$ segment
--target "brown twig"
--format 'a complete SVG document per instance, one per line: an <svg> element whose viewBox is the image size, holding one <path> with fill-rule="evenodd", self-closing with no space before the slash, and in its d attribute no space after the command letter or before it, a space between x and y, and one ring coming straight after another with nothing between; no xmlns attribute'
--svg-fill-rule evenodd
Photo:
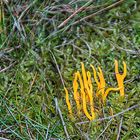
<svg viewBox="0 0 140 140"><path fill-rule="evenodd" d="M29 95L31 91L37 77L37 71L34 76L30 86L29 89L28 93Z"/></svg>
<svg viewBox="0 0 140 140"><path fill-rule="evenodd" d="M88 19L102 13L115 7L119 5L123 2L125 1L123 0L119 0L121 1L118 1L100 10L94 13L79 20L78 20L72 24L74 25L80 22Z"/></svg>
<svg viewBox="0 0 140 140"><path fill-rule="evenodd" d="M100 140L99 139L104 133L107 129L111 123L113 119L110 119L107 124L105 128L104 129L96 139L96 140Z"/></svg>
<svg viewBox="0 0 140 140"><path fill-rule="evenodd" d="M71 139L70 138L70 137L67 130L66 125L63 118L62 113L59 107L58 103L57 98L53 99L55 100L56 110L57 110L61 120L64 130L65 134L66 134L67 140Z"/></svg>
<svg viewBox="0 0 140 140"><path fill-rule="evenodd" d="M50 51L51 54L56 65L57 70L60 76L60 77L63 87L65 87L64 81L60 70L58 64L54 55L52 51Z"/></svg>
<svg viewBox="0 0 140 140"><path fill-rule="evenodd" d="M49 123L48 126L46 133L45 140L49 139L48 138L50 125Z"/></svg>
<svg viewBox="0 0 140 140"><path fill-rule="evenodd" d="M58 28L60 28L64 26L68 21L78 13L85 9L85 7L89 5L93 0L88 1L85 5L84 5L78 9L71 15L58 26Z"/></svg>
<svg viewBox="0 0 140 140"><path fill-rule="evenodd" d="M115 115L102 118L96 119L92 121L88 121L80 122L76 123L76 125L87 124L85 123L94 122L100 121L109 120L123 114L127 112L136 108L140 107L140 105L139 104L135 104L137 105L134 105L124 110L123 111L116 114Z"/></svg>
<svg viewBox="0 0 140 140"><path fill-rule="evenodd" d="M26 119L26 127L28 134L28 135L30 138L30 140L33 140L33 135L29 128L27 121Z"/></svg>
<svg viewBox="0 0 140 140"><path fill-rule="evenodd" d="M120 138L121 127L122 127L123 116L122 115L120 122L119 128L116 140L119 140Z"/></svg>
<svg viewBox="0 0 140 140"><path fill-rule="evenodd" d="M6 138L1 137L0 136L0 140L11 140Z"/></svg>
<svg viewBox="0 0 140 140"><path fill-rule="evenodd" d="M16 62L13 63L9 65L9 66L5 68L0 70L0 73L4 72L13 66Z"/></svg>

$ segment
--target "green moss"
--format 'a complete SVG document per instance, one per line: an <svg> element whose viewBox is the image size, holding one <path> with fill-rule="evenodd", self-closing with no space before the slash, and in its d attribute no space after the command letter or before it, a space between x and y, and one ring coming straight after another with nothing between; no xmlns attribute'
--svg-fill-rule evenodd
<svg viewBox="0 0 140 140"><path fill-rule="evenodd" d="M0 27L3 31L1 35L0 42L0 53L0 114L1 130L6 130L8 133L1 134L1 137L12 139L44 139L48 129L48 138L65 139L66 137L60 117L56 110L54 99L56 97L58 98L58 102L69 134L70 134L71 139L87 139L88 136L91 139L96 139L104 130L104 132L98 139L116 139L120 124L121 116L117 116L110 122L107 120L79 125L77 129L76 123L87 121L86 116L78 117L73 120L69 119L67 107L65 101L65 94L63 88L62 80L60 77L60 73L66 86L69 89L70 97L73 101L72 88L73 73L80 69L80 62L83 61L88 70L89 64L93 64L95 67L101 65L104 72L108 87L117 85L114 73L114 59L118 60L121 67L122 61L126 61L128 72L125 82L125 99L120 101L117 93L113 93L109 95L107 105L103 107L100 106L99 115L97 117L103 117L110 116L109 108L112 107L114 115L134 105L139 103L140 96L139 94L140 90L139 77L140 70L139 55L140 34L139 17L139 2L130 0L125 2L119 6L112 9L80 23L73 26L73 22L87 16L112 3L112 1L97 1L92 4L99 7L94 9L91 4L90 11L80 12L60 29L56 28L73 13L70 11L86 3L82 2L67 4L72 1L65 1L63 6L62 2L38 1L27 10L19 22L20 28L15 27L13 31L14 23L18 23L17 19L22 13L21 8L29 6L33 1L23 2L18 1L17 3L11 2L8 5L3 3L4 11L4 18L0 22ZM139 109L134 109L123 114L122 128L121 129L120 138L124 140L129 139L139 139L140 134L139 125L140 120ZM73 108L75 108L75 103L72 101ZM8 68L7 67L13 63L15 64ZM5 67L7 70L3 72L2 71ZM96 105L97 110L99 109L99 105ZM19 12L17 16L15 12Z"/></svg>

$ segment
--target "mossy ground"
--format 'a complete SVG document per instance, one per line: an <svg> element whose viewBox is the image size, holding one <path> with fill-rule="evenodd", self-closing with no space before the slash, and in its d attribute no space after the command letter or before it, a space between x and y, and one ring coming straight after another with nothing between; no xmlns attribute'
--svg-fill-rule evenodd
<svg viewBox="0 0 140 140"><path fill-rule="evenodd" d="M56 111L56 107L54 99L57 98L60 110L61 110L66 127L71 139L96 139L103 140L107 139L114 140L118 137L123 140L140 140L140 112L139 108L135 108L113 118L102 121L97 121L92 123L88 123L77 126L75 123L87 121L86 116L78 117L76 114L74 120L70 120L65 100L65 94L62 79L65 85L72 96L72 85L73 73L81 69L80 62L84 62L86 69L90 69L90 64L102 67L108 87L117 85L114 73L114 59L118 59L121 72L122 62L125 61L127 65L127 76L125 80L125 97L121 102L117 93L109 94L106 105L102 107L96 106L98 113L98 118L110 116L110 108L112 108L114 114L124 111L132 106L140 103L140 13L140 4L138 0L125 1L119 5L109 10L90 18L75 25L73 23L78 19L80 19L100 10L107 6L112 4L112 1L101 1L93 2L90 7L85 12L81 12L76 15L65 25L61 29L57 28L66 18L70 16L75 9L85 4L86 1L81 2L63 1L43 1L35 0L23 1L19 0L17 1L10 1L7 3L1 0L0 13L0 98L0 136L5 138L14 139L66 139L65 132L59 115ZM71 95L70 98L73 100Z"/></svg>

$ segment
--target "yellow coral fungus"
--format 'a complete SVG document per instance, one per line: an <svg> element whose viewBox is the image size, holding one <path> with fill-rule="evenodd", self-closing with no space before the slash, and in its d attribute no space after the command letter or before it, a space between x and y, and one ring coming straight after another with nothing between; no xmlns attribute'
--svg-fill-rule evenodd
<svg viewBox="0 0 140 140"><path fill-rule="evenodd" d="M93 65L92 64L90 65L93 71L94 77L95 82L96 82L98 90L97 88L98 91L100 87L100 84L97 77L96 71Z"/></svg>
<svg viewBox="0 0 140 140"><path fill-rule="evenodd" d="M91 116L88 112L86 102L86 97L85 92L81 90L82 95L83 99L82 97L83 105L83 110L85 114L89 120L93 120L95 118Z"/></svg>
<svg viewBox="0 0 140 140"><path fill-rule="evenodd" d="M124 97L124 83L123 83L126 76L127 71L126 64L123 60L124 71L123 74L120 74L118 68L118 62L119 61L115 60L115 71L116 77L118 84L118 85L120 89L120 96Z"/></svg>
<svg viewBox="0 0 140 140"><path fill-rule="evenodd" d="M97 85L97 89L96 96L99 97L97 96L101 95L103 101L103 97L105 92L105 85L106 85L103 73L100 67L98 67L99 72L96 74L96 71L93 65L89 65L92 67L95 81ZM99 80L98 82L97 74L98 74Z"/></svg>
<svg viewBox="0 0 140 140"><path fill-rule="evenodd" d="M89 81L91 83L91 77L90 74L91 76L90 72L87 72L86 74L86 71L83 63L81 63L82 69L83 80L84 82L85 92L88 96L89 97L90 105L91 112L93 119L95 116L94 109L93 105L94 107L93 102L93 91L92 93L90 87L91 89L91 84L89 86ZM90 78L90 79L87 79L87 73L88 73L88 78Z"/></svg>
<svg viewBox="0 0 140 140"><path fill-rule="evenodd" d="M89 89L91 94L93 94L93 88L91 78L91 74L88 70L87 75L88 83Z"/></svg>
<svg viewBox="0 0 140 140"><path fill-rule="evenodd" d="M79 79L81 90L84 90L84 86L83 81L81 77L79 70L77 73L77 76Z"/></svg>
<svg viewBox="0 0 140 140"><path fill-rule="evenodd" d="M83 108L83 112L84 112L87 118L91 120L91 117L87 110L86 99L86 95L85 94L83 81L79 71L77 73L78 79L79 77L80 87L81 95Z"/></svg>
<svg viewBox="0 0 140 140"><path fill-rule="evenodd" d="M90 71L86 71L85 67L83 62L81 62L81 68L82 72L81 75L79 71L78 71L75 73L73 83L73 96L76 103L77 111L79 116L82 112L82 109L86 117L90 120L94 120L95 118L94 99L93 101L94 96L94 92L93 88L91 75ZM126 76L127 69L126 68L126 64L127 63L123 62L124 70L123 74L120 74L118 68L118 62L119 61L115 60L115 68L116 78L118 83L118 87L117 88L113 87L109 87L108 89L105 89L106 84L102 69L99 66L98 68L98 72L96 72L96 70L93 65L90 65L93 71L93 77L97 85L96 92L96 96L94 97L101 97L101 99L99 101L100 104L102 100L103 103L107 102L106 101L106 99L108 95L111 91L120 91L120 96L124 96L124 79ZM72 116L72 111L71 104L70 104L68 92L66 88L63 89L65 89L66 97L66 104L67 104L70 115ZM113 112L111 109L111 114L113 114ZM96 98L99 99L100 99L100 98Z"/></svg>
<svg viewBox="0 0 140 140"><path fill-rule="evenodd" d="M90 97L90 105L92 117L92 119L95 118L94 108L93 97L94 96L92 83L91 78L91 74L88 70L87 74L88 80L88 84Z"/></svg>
<svg viewBox="0 0 140 140"><path fill-rule="evenodd" d="M89 94L89 90L88 83L87 76L83 62L81 62L82 69L82 73L83 79L84 87L87 91Z"/></svg>
<svg viewBox="0 0 140 140"><path fill-rule="evenodd" d="M97 97L100 92L102 97L103 98L105 90L105 85L106 85L103 73L100 67L98 67L99 71L98 75L100 82L100 88L98 94L97 92Z"/></svg>
<svg viewBox="0 0 140 140"><path fill-rule="evenodd" d="M78 84L77 80L78 76L77 73L75 73L75 77L73 83L73 88L74 94L73 92L74 96L74 99L76 103L77 107L78 114L80 114L80 95L78 91Z"/></svg>
<svg viewBox="0 0 140 140"><path fill-rule="evenodd" d="M107 95L108 95L110 91L117 91L121 89L119 88L108 88L105 92L105 94L103 96L103 103L105 103Z"/></svg>
<svg viewBox="0 0 140 140"><path fill-rule="evenodd" d="M70 116L72 116L72 109L71 104L69 100L68 90L67 90L65 86L64 88L66 95L66 102Z"/></svg>
<svg viewBox="0 0 140 140"><path fill-rule="evenodd" d="M86 87L90 85L88 85L89 79L87 80L86 71L85 70L83 65L83 73L81 74L84 74L83 77L86 78L85 80L87 81L85 83L84 83L80 74L80 72L77 72L77 75L79 79L80 83L81 98L82 98L83 111L87 118L91 120L93 120L95 117L94 109L93 102L92 93L88 93L92 90L89 90L89 88L90 87ZM90 105L91 113L92 115L89 114L87 108L86 95L87 93L89 97ZM88 79L90 77L88 74ZM84 90L87 89L88 89L88 90ZM86 85L84 84L86 83Z"/></svg>

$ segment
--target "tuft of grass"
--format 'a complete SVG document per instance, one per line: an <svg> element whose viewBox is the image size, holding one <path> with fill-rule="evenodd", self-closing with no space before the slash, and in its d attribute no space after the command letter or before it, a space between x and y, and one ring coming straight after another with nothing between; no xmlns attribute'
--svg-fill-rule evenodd
<svg viewBox="0 0 140 140"><path fill-rule="evenodd" d="M104 70L105 78L108 82L108 86L117 86L114 74L114 58L122 62L123 60L127 63L128 73L125 82L125 99L119 102L117 94L109 94L107 105L103 107L99 112L99 117L104 118L110 116L110 108L112 108L114 114L116 114L130 108L134 105L139 105L140 94L140 64L139 60L140 52L139 53L140 45L140 17L139 13L140 9L140 2L135 0L125 1L107 10L103 10L107 7L112 5L114 1L99 1L93 2L67 22L62 28L57 28L63 22L76 10L87 3L87 1L43 1L33 0L25 1L9 1L3 0L0 4L0 121L1 125L0 130L0 137L11 139L66 139L66 133L60 115L56 110L56 105L54 99L57 98L58 102L70 139L120 139L126 140L129 139L140 139L140 128L139 130L140 121L139 108L135 108L110 119L106 119L101 121L91 122L78 125L76 123L88 121L85 116L72 120L69 119L67 107L65 101L65 93L63 89L63 82L72 91L73 72L80 70L80 62L83 61L88 70L88 64L101 65ZM104 11L94 16L86 19L81 22L76 22L80 19L87 17L101 10ZM71 92L70 99L73 93Z"/></svg>

